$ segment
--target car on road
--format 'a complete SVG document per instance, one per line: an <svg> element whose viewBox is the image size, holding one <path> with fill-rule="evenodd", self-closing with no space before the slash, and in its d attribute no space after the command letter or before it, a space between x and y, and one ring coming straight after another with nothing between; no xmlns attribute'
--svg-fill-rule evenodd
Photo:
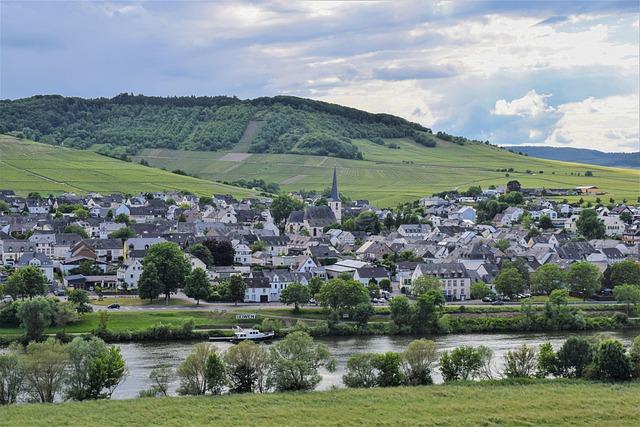
<svg viewBox="0 0 640 427"><path fill-rule="evenodd" d="M490 296L486 296L482 298L482 301L485 302L493 302L494 300L495 299Z"/></svg>
<svg viewBox="0 0 640 427"><path fill-rule="evenodd" d="M503 305L505 304L503 300L497 300L492 302L492 305Z"/></svg>
<svg viewBox="0 0 640 427"><path fill-rule="evenodd" d="M107 306L107 309L120 309L120 305L117 303L113 303L115 304L111 304Z"/></svg>

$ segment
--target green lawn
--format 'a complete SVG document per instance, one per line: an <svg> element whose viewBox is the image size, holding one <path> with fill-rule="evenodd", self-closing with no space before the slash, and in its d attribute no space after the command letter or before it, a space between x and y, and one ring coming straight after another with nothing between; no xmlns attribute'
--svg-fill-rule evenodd
<svg viewBox="0 0 640 427"><path fill-rule="evenodd" d="M427 148L405 139L394 139L401 149L393 149L363 140L355 140L356 144L364 154L364 161L318 156L283 154L254 154L242 161L221 160L228 152L205 152L146 149L136 159L145 158L151 165L168 169L179 168L209 180L263 179L268 182L278 183L285 192L303 189L322 190L330 186L333 167L337 168L340 190L353 199L364 198L380 206L394 206L399 202L414 200L433 193L457 188L466 190L470 185L505 185L510 179L518 179L524 187L569 188L584 185L596 185L608 193L601 198L606 201L611 197L620 201L625 198L634 203L639 195L640 171L547 160L517 155L498 148L481 144L469 144L461 146L441 140L435 148ZM495 170L515 168L508 178L504 173ZM588 169L594 173L592 177L583 176ZM594 196L584 200L595 200Z"/></svg>
<svg viewBox="0 0 640 427"><path fill-rule="evenodd" d="M253 395L228 395L220 397L203 397L140 399L125 401L90 401L78 403L16 405L0 409L0 426L87 426L108 425L155 426L340 426L402 425L477 426L561 426L565 425L594 426L638 426L640 383L614 385L595 383L559 381L547 381L523 385L477 383L473 385L448 385L378 389L356 389L321 392Z"/></svg>
<svg viewBox="0 0 640 427"><path fill-rule="evenodd" d="M223 194L230 194L240 197L247 197L257 194L251 190L215 183L201 179L174 174L169 172L107 157L91 152L47 145L0 134L0 188L10 189L24 195L34 190L43 194L67 192L85 193L90 192L119 192L128 193L179 190L187 190L200 195ZM177 167L169 167L170 171Z"/></svg>
<svg viewBox="0 0 640 427"><path fill-rule="evenodd" d="M122 306L149 306L153 307L162 306L166 306L165 300L161 299L157 299L152 302L146 299L144 300L136 296L104 296L102 300L96 299L91 300L91 304L101 306L107 306L114 303L118 303ZM196 306L196 304L185 300L175 298L171 298L169 302L169 306Z"/></svg>

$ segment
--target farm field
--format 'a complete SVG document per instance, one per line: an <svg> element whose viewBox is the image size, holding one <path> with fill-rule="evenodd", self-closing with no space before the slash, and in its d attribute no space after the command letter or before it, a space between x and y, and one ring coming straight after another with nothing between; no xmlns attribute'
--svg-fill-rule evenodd
<svg viewBox="0 0 640 427"><path fill-rule="evenodd" d="M353 141L363 153L365 160L352 160L332 157L286 154L252 154L248 156L229 156L230 151L208 152L182 151L163 149L145 149L135 159L146 159L153 167L178 168L212 181L226 181L259 179L279 184L284 191L309 190L322 190L330 186L332 170L336 167L341 192L354 199L366 199L380 207L391 207L400 202L415 200L426 195L455 188L466 189L472 185L505 185L510 179L517 179L524 187L551 188L572 188L585 185L596 185L606 192L602 200L626 198L635 202L640 193L640 171L547 160L518 155L496 147L470 143L464 146L440 140L436 148L426 148L406 139L385 140L395 143L400 149L375 144L367 140ZM495 170L513 168L508 177ZM584 176L585 171L592 171L593 177ZM594 196L584 200L595 200Z"/></svg>
<svg viewBox="0 0 640 427"><path fill-rule="evenodd" d="M79 426L102 425L107 420L118 425L189 426L213 425L220 426L249 426L294 425L299 426L394 425L437 425L460 426L495 425L524 426L560 426L565 425L598 426L635 426L640 416L640 407L636 404L640 391L640 383L610 384L575 381L550 380L546 381L531 381L527 384L512 382L484 382L468 384L368 389L349 389L321 392L261 394L190 397L151 398L128 400L93 401L72 403L15 405L0 409L0 426L47 426L56 425Z"/></svg>
<svg viewBox="0 0 640 427"><path fill-rule="evenodd" d="M116 192L131 193L176 190L187 190L193 193L202 195L221 194L231 194L241 198L256 195L253 191L237 187L224 185L186 176L179 175L153 168L100 155L90 151L77 150L47 145L0 134L0 188L13 190L22 195L35 191L43 194L69 192L81 193L92 192Z"/></svg>

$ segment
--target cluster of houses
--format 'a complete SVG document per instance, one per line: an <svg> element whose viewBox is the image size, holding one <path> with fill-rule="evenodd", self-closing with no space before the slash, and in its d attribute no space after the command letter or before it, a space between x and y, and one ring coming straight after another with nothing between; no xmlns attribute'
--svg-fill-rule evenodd
<svg viewBox="0 0 640 427"><path fill-rule="evenodd" d="M412 281L423 275L436 277L442 281L443 291L448 300L469 300L471 283L481 281L491 284L499 272L501 261L521 258L532 272L544 264L555 263L565 267L576 261L588 260L603 270L627 258L639 259L640 237L640 208L620 204L611 209L600 207L596 212L606 228L607 239L581 241L575 240L576 224L581 208L537 197L529 198L525 207L510 207L494 217L490 224L476 224L475 197L425 197L419 201L422 213L418 223L404 224L373 234L330 227L345 218L369 211L375 214L382 224L390 211L371 206L366 200L342 203L334 173L332 189L326 205L317 206L310 199L303 210L291 212L283 224L276 224L270 210L271 198L237 200L227 195L215 195L204 202L195 195L169 192L135 195L89 193L81 196L70 194L34 199L17 196L10 190L0 190L0 199L10 207L10 212L0 214L0 264L17 269L30 265L40 268L56 292L59 287L135 291L143 268L142 260L151 246L161 242L174 242L184 250L192 266L205 268L213 285L233 275L242 275L246 285L245 302L270 302L279 300L281 291L294 281L307 285L313 276L329 279L346 274L364 284L389 278L395 292L410 290ZM190 246L213 239L228 242L234 250L233 264L209 266L188 252ZM554 228L533 237L518 223L526 211L535 221L545 215L552 220ZM125 215L135 236L122 239L111 235L127 225L116 220ZM80 218L75 211L60 214L58 207L63 206L82 206L88 214ZM491 188L482 197L502 194L506 189ZM83 262L90 262L93 271L78 274ZM0 281L8 275L9 268L0 273Z"/></svg>

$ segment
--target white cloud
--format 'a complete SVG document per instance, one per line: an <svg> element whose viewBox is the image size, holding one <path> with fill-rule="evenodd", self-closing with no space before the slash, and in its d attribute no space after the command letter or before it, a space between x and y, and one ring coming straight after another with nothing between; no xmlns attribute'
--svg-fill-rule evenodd
<svg viewBox="0 0 640 427"><path fill-rule="evenodd" d="M529 132L529 139L534 140L538 138L542 135L542 131L538 129L531 129Z"/></svg>
<svg viewBox="0 0 640 427"><path fill-rule="evenodd" d="M546 99L552 96L549 94L539 94L534 90L530 90L523 97L509 101L502 99L496 101L495 106L491 113L495 115L504 116L535 117L542 113L553 111L553 108L547 105Z"/></svg>
<svg viewBox="0 0 640 427"><path fill-rule="evenodd" d="M569 103L560 105L558 109L562 116L551 133L544 142L545 145L554 146L567 146L596 149L601 151L618 152L624 151L629 152L640 151L640 118L639 93L622 96L615 96L597 99L590 97L580 102Z"/></svg>

